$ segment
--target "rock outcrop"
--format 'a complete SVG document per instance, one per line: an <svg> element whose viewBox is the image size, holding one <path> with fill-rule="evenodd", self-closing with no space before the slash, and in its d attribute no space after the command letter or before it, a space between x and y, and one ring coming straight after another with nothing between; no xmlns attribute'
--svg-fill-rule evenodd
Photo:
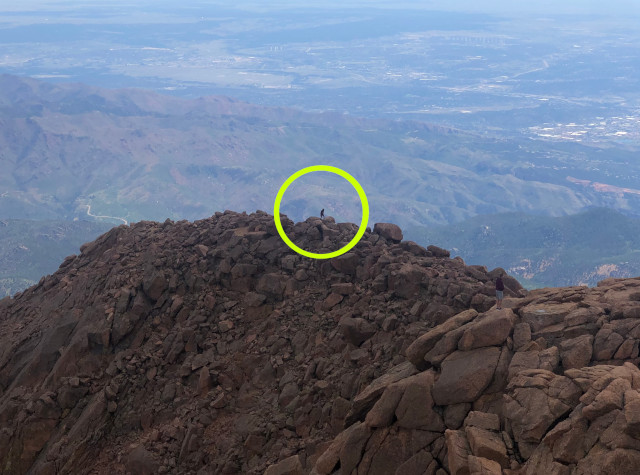
<svg viewBox="0 0 640 475"><path fill-rule="evenodd" d="M442 454L428 451L445 428L442 410L428 389L437 381L439 368L422 372L404 358L407 348L421 334L461 312L486 312L494 302L490 273L402 239L400 228L387 224L368 229L360 243L347 254L330 260L308 260L289 249L277 234L272 216L262 212L252 214L225 212L197 222L143 222L115 228L65 260L57 272L21 294L0 301L0 473L40 473L309 473L314 465L331 471L338 459L344 467L367 466L441 467ZM283 227L297 245L315 252L329 252L348 243L358 226L314 218L295 224L282 216ZM484 351L486 336L464 336L464 351ZM398 453L396 435L408 444ZM357 455L361 452L372 454L365 461ZM392 424L401 432L384 432Z"/></svg>
<svg viewBox="0 0 640 475"><path fill-rule="evenodd" d="M0 301L0 472L5 473L112 473L385 474L612 474L640 472L640 279L605 279L597 288L575 287L524 291L510 279L501 311L493 307L493 272L448 257L445 251L398 240L388 225L384 234L368 230L353 251L332 260L313 260L297 255L282 242L269 215L226 212L198 222L143 222L113 229L65 261L58 271L23 293ZM296 244L314 252L327 252L346 244L357 231L354 225L313 218L295 225L283 216L284 229Z"/></svg>
<svg viewBox="0 0 640 475"><path fill-rule="evenodd" d="M407 348L406 355L418 372L402 379L396 378L355 424L364 424L369 439L362 442L355 473L464 474L528 475L547 474L615 474L640 472L640 380L639 360L640 322L636 300L640 279L607 279L594 288L579 287L535 290L522 298L506 298L503 310L476 311L466 310L421 335ZM410 383L423 376L423 401L413 407L415 423L409 433L398 417L390 417L390 408L402 398ZM369 464L369 460L389 455L379 440L396 449L395 468L379 469ZM316 465L311 469L314 474L333 474L337 466ZM332 449L339 453L341 437L339 433ZM384 375L370 385L375 387L388 376ZM432 416L424 418L426 409Z"/></svg>

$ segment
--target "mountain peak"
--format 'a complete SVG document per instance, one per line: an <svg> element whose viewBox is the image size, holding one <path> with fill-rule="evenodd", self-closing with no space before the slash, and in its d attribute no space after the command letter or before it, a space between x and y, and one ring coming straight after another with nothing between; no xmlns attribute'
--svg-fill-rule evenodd
<svg viewBox="0 0 640 475"><path fill-rule="evenodd" d="M596 467L602 473L637 468L635 405L639 400L637 279L604 281L598 288L575 287L524 292L515 279L505 276L504 310L494 308L494 278L503 271L468 265L445 250L400 240L394 225L375 225L349 253L329 260L308 259L292 251L277 234L273 217L261 211L251 214L226 211L196 222L143 222L116 227L65 260L58 271L13 298L0 299L0 460L5 473L112 472L123 473L331 473L356 470L368 473L501 473L502 469L549 474L561 466ZM296 224L283 215L281 224L292 241L309 251L326 252L340 248L354 236L357 225L312 217ZM591 423L595 437L583 437Z"/></svg>
<svg viewBox="0 0 640 475"><path fill-rule="evenodd" d="M417 334L469 307L485 310L492 305L492 282L485 269L466 267L463 262L406 241L399 243L394 225L375 226L350 253L328 260L306 259L288 248L277 234L273 217L261 211L250 214L227 211L197 222L142 222L117 227L81 248L81 254L66 258L59 270L24 292L0 301L0 326L3 347L0 357L0 411L5 429L0 458L15 474L30 470L43 473L55 467L85 471L92 465L128 467L143 458L156 470L188 472L204 465L215 471L258 473L279 459L327 440L341 425L338 406L347 404L362 386L396 363ZM281 221L287 234L297 245L315 252L330 252L348 243L358 226L315 217L295 224L283 215Z"/></svg>

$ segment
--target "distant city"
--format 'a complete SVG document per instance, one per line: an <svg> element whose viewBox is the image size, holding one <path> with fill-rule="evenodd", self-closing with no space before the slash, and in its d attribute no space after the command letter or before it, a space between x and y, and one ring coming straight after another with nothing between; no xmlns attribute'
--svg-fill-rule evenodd
<svg viewBox="0 0 640 475"><path fill-rule="evenodd" d="M546 124L530 127L531 132L538 138L553 140L561 140L590 143L595 144L605 142L611 142L635 144L640 143L640 109L633 115L606 118L601 116L596 118L593 122L579 124L572 122L563 124L563 123Z"/></svg>
<svg viewBox="0 0 640 475"><path fill-rule="evenodd" d="M50 4L47 9L0 12L0 72L58 81L77 81L104 87L140 87L188 97L219 93L257 104L295 107L310 111L335 111L369 117L415 119L459 128L485 135L519 136L597 144L639 145L640 65L637 61L640 35L633 17L612 19L601 15L554 15L550 12L526 16L509 13L477 14L410 9L293 7L266 9L244 1L235 6L201 5L186 9L171 4L134 6L115 3L102 5Z"/></svg>

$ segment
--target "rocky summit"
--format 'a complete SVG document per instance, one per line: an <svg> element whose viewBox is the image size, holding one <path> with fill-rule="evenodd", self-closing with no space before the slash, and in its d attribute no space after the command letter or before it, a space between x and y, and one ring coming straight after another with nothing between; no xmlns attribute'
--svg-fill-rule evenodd
<svg viewBox="0 0 640 475"><path fill-rule="evenodd" d="M269 475L322 474L617 474L640 473L640 279L605 279L596 288L578 287L524 291L514 278L506 277L503 310L495 309L493 280L502 270L467 265L441 248L405 241L398 226L378 222L349 253L329 260L308 259L292 251L279 237L272 216L265 213L243 214L228 211L197 222L141 222L113 229L65 260L57 271L22 293L0 300L0 473L265 474ZM285 233L301 248L326 253L348 243L358 226L315 217L296 224L282 216Z"/></svg>

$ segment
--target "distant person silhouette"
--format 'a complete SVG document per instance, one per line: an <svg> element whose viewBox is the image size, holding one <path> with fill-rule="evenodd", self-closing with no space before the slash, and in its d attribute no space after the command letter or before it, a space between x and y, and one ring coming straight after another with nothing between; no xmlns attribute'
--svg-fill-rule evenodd
<svg viewBox="0 0 640 475"><path fill-rule="evenodd" d="M322 220L324 217L324 209L322 209L320 213L320 216Z"/></svg>
<svg viewBox="0 0 640 475"><path fill-rule="evenodd" d="M496 293L497 308L498 310L502 309L501 305L502 305L504 286L504 282L503 284L502 278L504 274L501 273L497 278L495 283Z"/></svg>

